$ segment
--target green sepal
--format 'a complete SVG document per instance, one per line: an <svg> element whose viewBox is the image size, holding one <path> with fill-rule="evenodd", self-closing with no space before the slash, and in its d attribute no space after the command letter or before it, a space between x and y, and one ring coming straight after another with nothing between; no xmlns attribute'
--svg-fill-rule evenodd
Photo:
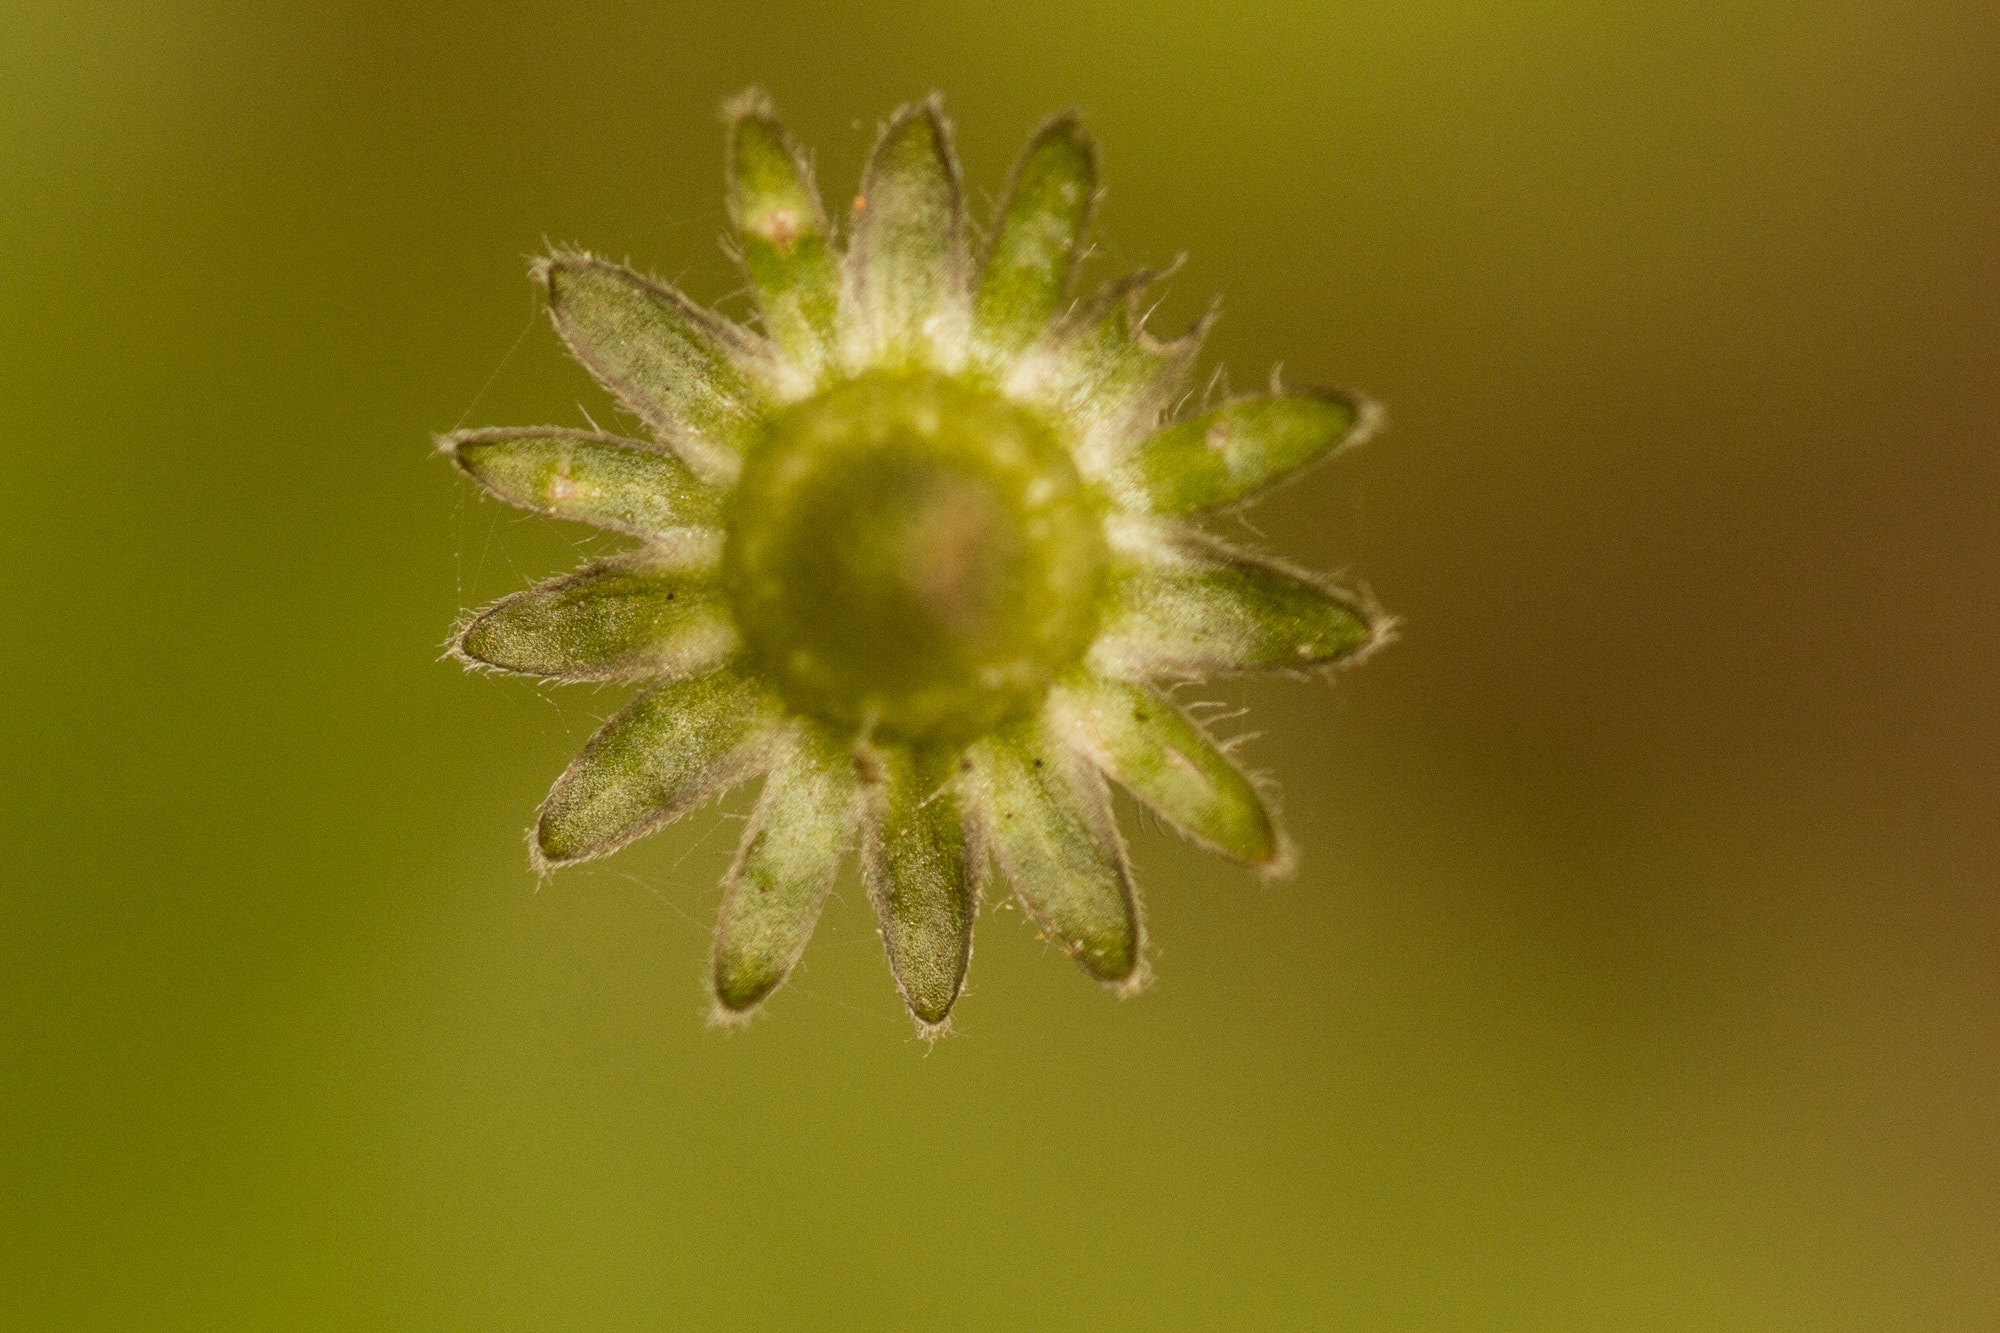
<svg viewBox="0 0 2000 1333"><path fill-rule="evenodd" d="M782 723L782 712L763 690L727 668L699 678L667 684L648 691L603 726L555 784L545 802L531 840L531 860L541 872L603 856L656 829L764 768Z"/></svg>
<svg viewBox="0 0 2000 1333"><path fill-rule="evenodd" d="M714 945L712 983L715 999L724 1014L741 1014L755 1007L784 980L798 960L812 932L849 837L854 808L855 779L850 755L817 727L799 724L770 770L724 886Z"/></svg>
<svg viewBox="0 0 2000 1333"><path fill-rule="evenodd" d="M1257 789L1183 712L1149 690L1078 671L1050 690L1043 717L1049 730L1088 755L1099 768L1184 835L1206 847L1255 866L1268 875L1288 871L1291 855L1271 812Z"/></svg>
<svg viewBox="0 0 2000 1333"><path fill-rule="evenodd" d="M960 170L938 96L898 110L872 152L855 206L846 261L843 312L847 361L851 370L913 368L956 369L963 356L970 306Z"/></svg>
<svg viewBox="0 0 2000 1333"><path fill-rule="evenodd" d="M856 749L862 772L862 872L869 896L875 907L890 968L908 1010L927 1037L940 1033L961 990L969 960L977 894L974 860L965 838L948 750L868 744Z"/></svg>
<svg viewBox="0 0 2000 1333"><path fill-rule="evenodd" d="M535 261L534 275L545 289L552 319L570 352L666 445L678 453L706 480L723 484L734 479L741 455L766 407L775 373L767 346L739 326L697 305L674 289L587 254L562 252Z"/></svg>
<svg viewBox="0 0 2000 1333"><path fill-rule="evenodd" d="M742 260L755 292L767 332L801 373L801 392L816 383L833 350L837 329L840 277L839 258L808 160L778 120L768 99L754 90L737 99L725 112L729 122L728 204L742 250Z"/></svg>
<svg viewBox="0 0 2000 1333"><path fill-rule="evenodd" d="M500 600L473 620L456 640L455 653L469 663L562 681L600 681L700 675L714 669L735 652L738 640L714 563L713 542L693 541L694 554L665 545L604 562Z"/></svg>
<svg viewBox="0 0 2000 1333"><path fill-rule="evenodd" d="M1134 990L1143 984L1142 937L1135 893L1103 779L1093 766L1031 722L985 737L968 747L959 781L979 834L1027 912L1087 973L1107 983Z"/></svg>
<svg viewBox="0 0 2000 1333"><path fill-rule="evenodd" d="M1168 425L1118 462L1102 481L1107 490L1128 508L1161 513L1189 514L1238 502L1318 462L1364 434L1374 415L1367 405L1329 391L1247 399Z"/></svg>
<svg viewBox="0 0 2000 1333"><path fill-rule="evenodd" d="M974 339L980 351L990 361L1013 354L1039 336L1063 305L1082 237L1097 196L1095 149L1070 111L1051 119L1032 139L1014 169L974 298Z"/></svg>
<svg viewBox="0 0 2000 1333"><path fill-rule="evenodd" d="M1005 385L1011 395L1037 405L1066 430L1080 472L1095 480L1134 447L1153 433L1182 390L1217 310L1212 305L1183 335L1163 342L1145 330L1147 289L1167 274L1146 270L1102 287L1053 326L1018 357Z"/></svg>
<svg viewBox="0 0 2000 1333"><path fill-rule="evenodd" d="M1234 550L1205 535L1127 520L1108 525L1114 542L1102 629L1087 658L1094 670L1117 679L1142 680L1168 676L1196 677L1214 672L1313 666L1339 660L1377 643L1384 627L1361 597L1324 583L1314 576Z"/></svg>
<svg viewBox="0 0 2000 1333"><path fill-rule="evenodd" d="M679 458L639 442L579 430L546 428L493 428L455 432L439 438L439 447L465 473L498 499L542 514L639 537L659 536L683 527L714 525L719 519L725 492L702 482Z"/></svg>

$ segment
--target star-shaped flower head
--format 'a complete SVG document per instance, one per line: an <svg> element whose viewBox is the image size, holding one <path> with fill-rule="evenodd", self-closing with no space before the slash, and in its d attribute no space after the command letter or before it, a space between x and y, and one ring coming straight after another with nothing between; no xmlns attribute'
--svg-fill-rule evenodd
<svg viewBox="0 0 2000 1333"><path fill-rule="evenodd" d="M842 244L820 202L808 162L755 92L728 108L728 205L760 320L748 329L625 267L565 250L533 264L557 331L573 355L646 427L650 441L555 427L464 431L440 440L454 462L500 500L634 538L634 549L499 601L465 624L452 649L467 664L562 681L633 681L645 686L559 777L530 833L532 863L543 872L609 854L742 781L763 785L724 885L710 980L719 1018L748 1014L782 982L801 954L845 850L856 843L893 975L920 1030L941 1031L962 988L981 889L995 865L1025 909L1091 975L1123 994L1147 978L1141 913L1106 786L1112 780L1196 843L1275 875L1292 859L1263 792L1165 690L1219 673L1314 667L1356 658L1386 640L1390 622L1363 596L1227 543L1189 520L1229 510L1367 433L1374 409L1334 392L1277 392L1186 410L1188 376L1210 318L1166 342L1144 329L1145 272L1073 301L1070 284L1097 192L1094 150L1072 115L1057 116L1027 146L984 245L969 238L951 133L936 97L896 112L873 151Z"/></svg>

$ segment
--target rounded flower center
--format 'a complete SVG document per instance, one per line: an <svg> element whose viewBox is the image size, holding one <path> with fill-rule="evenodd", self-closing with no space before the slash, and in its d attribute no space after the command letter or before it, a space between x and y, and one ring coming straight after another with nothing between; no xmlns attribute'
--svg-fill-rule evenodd
<svg viewBox="0 0 2000 1333"><path fill-rule="evenodd" d="M1105 558L1101 530L1073 464L1048 427L1001 398L935 375L868 374L780 412L748 457L733 503L724 560L741 633L794 706L830 720L915 740L962 741L1033 705L1057 672L1081 654L1095 630L1095 597Z"/></svg>

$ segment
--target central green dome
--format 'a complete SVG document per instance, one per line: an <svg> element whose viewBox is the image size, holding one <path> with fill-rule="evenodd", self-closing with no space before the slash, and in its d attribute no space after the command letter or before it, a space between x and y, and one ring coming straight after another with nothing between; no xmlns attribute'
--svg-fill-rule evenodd
<svg viewBox="0 0 2000 1333"><path fill-rule="evenodd" d="M989 392L931 374L867 374L778 413L747 459L730 515L724 561L740 630L796 708L832 722L912 740L961 741L1030 706L1091 641L1105 552L1099 521L1066 450L1042 421Z"/></svg>

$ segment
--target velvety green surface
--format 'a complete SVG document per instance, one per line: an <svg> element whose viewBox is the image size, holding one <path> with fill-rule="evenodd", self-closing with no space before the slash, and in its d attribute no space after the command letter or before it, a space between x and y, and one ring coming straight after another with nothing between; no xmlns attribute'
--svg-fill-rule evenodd
<svg viewBox="0 0 2000 1333"><path fill-rule="evenodd" d="M1996 824L2000 362L2000 31L1988 5L1855 3L858 6L13 4L0 11L0 445L9 469L0 634L13 675L0 718L10 837L0 908L0 1324L12 1329L1237 1328L1396 1330L1984 1330L2000 1322L2000 906ZM717 890L741 824L712 812L537 889L521 837L554 777L629 691L469 677L437 657L456 616L616 545L491 501L432 449L433 432L528 422L642 435L560 352L523 270L550 242L586 247L748 312L725 256L720 103L764 82L844 217L879 118L941 86L982 223L1022 142L1056 109L1079 103L1108 189L1086 281L1190 252L1155 322L1165 336L1226 295L1209 348L1235 386L1353 386L1389 405L1389 430L1248 512L1286 559L1363 578L1404 623L1401 642L1335 684L1257 681L1189 694L1252 706L1247 762L1279 778L1299 874L1269 885L1164 833L1121 796L1158 982L1117 1002L1007 909L986 911L954 1035L927 1054L901 1010L851 861L795 977L747 1032L703 1026ZM898 855L950 859L913 819Z"/></svg>
<svg viewBox="0 0 2000 1333"><path fill-rule="evenodd" d="M872 375L848 381L780 413L746 461L740 485L731 496L724 569L734 614L754 661L798 711L851 728L913 739L963 743L1011 714L1034 707L1051 680L1080 657L1096 631L1105 551L1098 516L1066 452L1045 424L988 392L927 375Z"/></svg>

